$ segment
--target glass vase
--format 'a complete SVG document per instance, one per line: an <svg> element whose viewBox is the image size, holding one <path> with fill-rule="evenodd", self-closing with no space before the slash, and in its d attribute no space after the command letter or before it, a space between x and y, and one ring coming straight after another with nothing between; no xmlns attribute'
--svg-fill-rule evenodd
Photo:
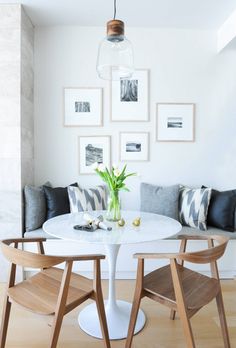
<svg viewBox="0 0 236 348"><path fill-rule="evenodd" d="M116 191L109 191L108 204L106 216L106 219L109 221L119 221L121 218L121 214L120 201L119 192L118 190Z"/></svg>

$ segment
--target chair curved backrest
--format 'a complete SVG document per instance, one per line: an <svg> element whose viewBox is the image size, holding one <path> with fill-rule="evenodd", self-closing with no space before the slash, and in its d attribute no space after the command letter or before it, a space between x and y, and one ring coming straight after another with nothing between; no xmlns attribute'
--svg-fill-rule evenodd
<svg viewBox="0 0 236 348"><path fill-rule="evenodd" d="M201 238L201 237L198 239L206 239L211 243L211 247L210 248L194 252L187 252L179 253L177 258L180 260L190 262L192 263L203 264L215 262L217 260L224 254L229 238L224 236L217 235L214 235L210 236L206 236L206 238ZM214 246L214 241L218 242L218 246ZM188 236L185 237L188 238Z"/></svg>
<svg viewBox="0 0 236 348"><path fill-rule="evenodd" d="M17 248L18 243L23 243L22 239L7 239L0 241L0 244L3 254L7 260L16 265L33 268L48 268L56 265L61 263L65 261L65 257L61 256L56 256L40 254L26 251Z"/></svg>
<svg viewBox="0 0 236 348"><path fill-rule="evenodd" d="M5 298L0 331L0 348L5 347L11 304L16 303L26 309L39 314L50 315L54 315L51 333L50 348L56 348L62 322L64 315L68 313L89 298L95 300L98 310L104 344L106 348L110 348L110 345L102 293L101 283L100 260L105 258L104 254L61 256L45 255L43 244L46 238L19 238L17 239L7 239L0 241L0 246L5 257L11 263L6 294ZM73 261L85 261L87 260L94 261L94 281L72 272ZM32 276L15 284L16 265L26 267L42 269ZM33 243L37 243L38 249L38 253L25 251L18 248L19 243ZM64 269L53 267L65 261Z"/></svg>
<svg viewBox="0 0 236 348"><path fill-rule="evenodd" d="M131 348L135 327L141 300L143 297L147 297L169 307L171 310L170 318L174 320L176 311L178 311L184 330L187 346L190 348L195 348L195 343L190 322L190 318L200 310L205 305L215 298L218 308L219 316L225 348L230 348L230 343L221 289L218 269L216 261L224 254L229 238L218 235L199 235L196 236L182 235L177 236L181 241L180 249L179 253L138 253L133 256L138 259L138 267L135 293L131 312L131 316L125 348ZM145 259L169 259L170 264L157 269L145 275L144 274L144 263ZM185 261L198 264L210 264L211 270L211 277L202 274L183 266ZM187 240L206 240L208 243L208 249L192 252L186 252L187 244ZM214 246L214 240L219 244Z"/></svg>

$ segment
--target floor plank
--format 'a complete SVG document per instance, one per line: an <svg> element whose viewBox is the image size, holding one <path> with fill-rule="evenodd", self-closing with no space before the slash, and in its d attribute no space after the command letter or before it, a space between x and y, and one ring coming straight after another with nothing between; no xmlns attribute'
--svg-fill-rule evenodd
<svg viewBox="0 0 236 348"><path fill-rule="evenodd" d="M178 318L174 321L169 320L169 310L163 306L155 304L152 300L144 299L141 305L148 318L145 327L134 339L133 348L184 348L185 346L182 329ZM47 347L49 341L50 331L50 320L46 317L36 315L13 306L11 315L7 340L6 348L40 348ZM193 331L196 342L196 346L200 348L222 348L223 346L215 302L212 302L192 318ZM61 333L59 339L58 348L103 348L102 342L89 336L79 329L77 322L77 318L79 311L85 306L83 305L73 311L64 318ZM232 347L236 347L236 280L223 280L222 286L226 312L228 321L230 338ZM134 281L117 280L117 291L119 298L131 301L133 296L134 286ZM124 339L117 341L112 341L112 348L124 348ZM0 310L2 311L3 294L5 285L0 283ZM104 294L107 294L107 281L103 281Z"/></svg>

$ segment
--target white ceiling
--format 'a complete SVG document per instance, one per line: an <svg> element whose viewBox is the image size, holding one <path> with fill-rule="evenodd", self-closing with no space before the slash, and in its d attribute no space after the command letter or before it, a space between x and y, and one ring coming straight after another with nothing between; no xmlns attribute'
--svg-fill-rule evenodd
<svg viewBox="0 0 236 348"><path fill-rule="evenodd" d="M140 27L159 27L182 28L218 29L232 12L236 9L236 0L117 0L117 18L124 20L127 26ZM0 0L3 3L22 3L35 26L58 25L102 26L103 26L107 20L112 19L113 13L113 0Z"/></svg>

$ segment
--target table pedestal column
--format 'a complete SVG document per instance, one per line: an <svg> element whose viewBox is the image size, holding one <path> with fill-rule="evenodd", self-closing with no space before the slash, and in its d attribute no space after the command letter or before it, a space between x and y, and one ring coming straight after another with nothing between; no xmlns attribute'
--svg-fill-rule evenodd
<svg viewBox="0 0 236 348"><path fill-rule="evenodd" d="M116 340L117 339L122 339L127 337L128 327L129 323L132 304L125 301L116 301L115 281L116 263L120 245L110 244L106 246L106 253L109 269L109 292L108 299L105 303L105 308L108 327L109 335L110 339ZM85 332L90 335L98 338L102 338L101 330L95 302L85 308L80 312L78 320L81 328ZM143 327L145 323L145 317L144 313L140 309L138 316L135 329L135 333L139 332Z"/></svg>

